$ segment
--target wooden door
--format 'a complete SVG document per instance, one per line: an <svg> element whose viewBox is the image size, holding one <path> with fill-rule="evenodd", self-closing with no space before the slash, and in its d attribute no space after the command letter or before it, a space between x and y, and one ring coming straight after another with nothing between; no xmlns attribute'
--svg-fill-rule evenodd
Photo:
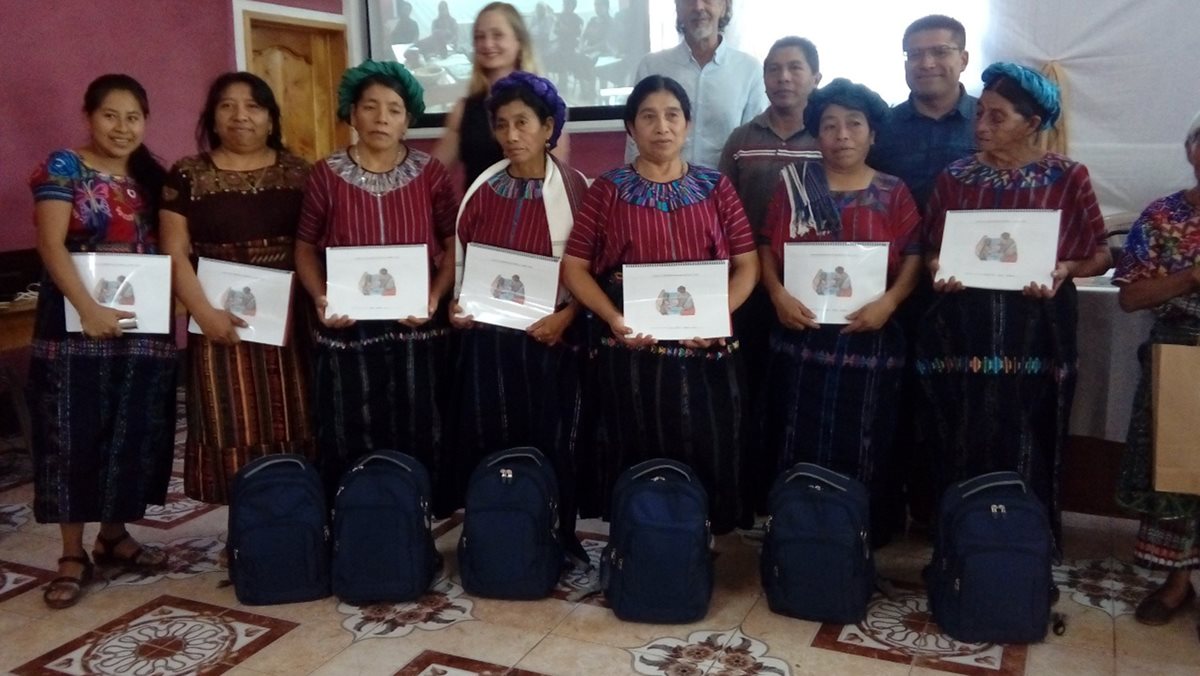
<svg viewBox="0 0 1200 676"><path fill-rule="evenodd" d="M337 87L347 62L347 48L345 26L299 19L294 20L246 12L247 67L249 71L265 79L271 86L282 110L283 141L292 152L314 162L349 143L349 128L336 120Z"/></svg>

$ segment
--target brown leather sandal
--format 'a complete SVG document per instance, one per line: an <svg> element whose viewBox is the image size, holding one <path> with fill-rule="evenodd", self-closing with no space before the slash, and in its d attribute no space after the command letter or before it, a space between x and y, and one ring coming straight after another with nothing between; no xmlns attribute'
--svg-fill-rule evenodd
<svg viewBox="0 0 1200 676"><path fill-rule="evenodd" d="M45 586L43 594L43 599L46 605L53 609L63 609L75 605L81 597L85 586L92 580L94 572L94 566L87 556L65 556L58 559L58 565L69 562L83 564L83 569L78 577L64 575L54 579ZM63 591L68 592L67 596L59 598L51 598L51 594Z"/></svg>
<svg viewBox="0 0 1200 676"><path fill-rule="evenodd" d="M1189 584L1183 599L1176 606L1168 606L1161 598L1161 588L1144 598L1137 606L1135 612L1135 618L1139 623L1151 626L1160 626L1168 623L1177 613L1188 608L1196 596L1195 589Z"/></svg>
<svg viewBox="0 0 1200 676"><path fill-rule="evenodd" d="M118 555L115 550L127 540L133 540L129 531L125 531L116 538L108 538L99 533L92 554L96 565L107 567L122 567L143 570L153 570L165 568L168 558L166 553L158 549L149 549L139 545L132 554L125 556Z"/></svg>

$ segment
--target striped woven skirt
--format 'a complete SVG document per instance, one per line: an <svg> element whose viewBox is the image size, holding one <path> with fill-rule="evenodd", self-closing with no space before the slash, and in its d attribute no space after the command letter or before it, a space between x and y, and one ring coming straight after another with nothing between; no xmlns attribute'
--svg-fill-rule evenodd
<svg viewBox="0 0 1200 676"><path fill-rule="evenodd" d="M893 320L877 331L842 335L840 325L827 325L815 330L795 331L779 327L771 334L769 363L763 409L764 454L777 459L776 473L798 462L811 462L857 479L870 488L874 526L873 543L883 543L883 536L881 500L888 493L888 482L898 480L889 469L899 392L905 361L905 339L899 323ZM768 480L756 489L765 492L770 485Z"/></svg>
<svg viewBox="0 0 1200 676"><path fill-rule="evenodd" d="M188 434L185 455L185 492L189 497L209 503L228 504L232 481L238 470L255 459L269 454L292 453L313 457L314 447L310 418L308 348L309 343L306 328L311 310L306 296L298 289L294 294L291 315L292 329L287 346L281 347L245 342L230 346L216 345L200 334L189 334L189 376L187 386ZM197 255L226 261L286 269L291 267L292 240L288 237L232 244L193 243Z"/></svg>
<svg viewBox="0 0 1200 676"><path fill-rule="evenodd" d="M1030 299L1019 292L970 289L941 296L932 303L918 338L916 370L929 404L926 408L928 437L932 447L940 495L949 484L988 472L1006 470L1019 472L1048 510L1055 535L1061 544L1059 474L1063 447L1065 443L1077 372L1076 328L1077 291L1068 280L1051 300Z"/></svg>
<svg viewBox="0 0 1200 676"><path fill-rule="evenodd" d="M364 455L376 450L397 450L411 455L423 463L432 475L435 514L446 515L455 508L453 470L444 457L444 444L446 399L445 376L449 363L450 331L442 317L414 330L394 321L360 321L344 330L318 327L316 335L314 392L315 422L318 449L317 460L328 494L332 496L345 471Z"/></svg>
<svg viewBox="0 0 1200 676"><path fill-rule="evenodd" d="M726 346L690 350L671 340L633 350L613 338L607 324L592 320L592 372L590 382L596 390L590 400L597 411L595 463L590 470L592 486L585 489L597 499L606 518L610 515L612 490L621 471L648 458L664 457L687 463L701 479L708 494L712 532L719 534L730 531L749 514L743 514L743 447L746 422L744 413L748 396L739 343L731 339ZM623 295L620 282L613 278L607 282L606 293L620 309Z"/></svg>
<svg viewBox="0 0 1200 676"><path fill-rule="evenodd" d="M460 333L455 393L453 444L460 504L470 474L479 460L493 451L519 446L533 446L545 454L554 466L559 486L560 530L565 542L573 541L576 518L576 452L579 441L582 404L580 381L580 362L583 356L578 344L578 331L567 330L566 342L549 347L527 336L525 332L496 326L478 325Z"/></svg>
<svg viewBox="0 0 1200 676"><path fill-rule="evenodd" d="M34 464L34 516L41 523L128 522L141 519L147 504L164 504L173 459L178 352L173 335L129 335L119 338L98 340L64 332L64 297L47 277L41 285L29 373L28 396L32 425L32 456Z"/></svg>

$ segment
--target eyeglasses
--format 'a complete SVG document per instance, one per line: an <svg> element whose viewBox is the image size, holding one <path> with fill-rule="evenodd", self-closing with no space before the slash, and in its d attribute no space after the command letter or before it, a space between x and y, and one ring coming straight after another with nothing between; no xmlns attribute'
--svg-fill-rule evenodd
<svg viewBox="0 0 1200 676"><path fill-rule="evenodd" d="M945 59L957 52L962 51L962 48L952 45L937 45L932 47L907 50L904 53L907 62L914 63L922 61L926 55L932 56L935 60L940 61Z"/></svg>

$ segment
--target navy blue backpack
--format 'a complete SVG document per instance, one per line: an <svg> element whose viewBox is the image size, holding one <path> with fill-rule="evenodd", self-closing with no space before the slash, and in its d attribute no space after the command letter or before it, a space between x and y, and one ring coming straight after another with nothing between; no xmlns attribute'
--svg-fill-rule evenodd
<svg viewBox="0 0 1200 676"><path fill-rule="evenodd" d="M1046 509L1016 472L1003 471L982 475L949 487L941 500L933 560L925 574L932 614L940 629L961 642L1026 643L1043 640L1050 620L1051 569L1055 546Z"/></svg>
<svg viewBox="0 0 1200 676"><path fill-rule="evenodd" d="M259 458L244 466L234 477L228 514L228 542L230 576L239 602L249 605L264 605L308 601L326 597L330 595L329 558L329 536L324 490L318 471L302 456L293 454L276 454Z"/></svg>
<svg viewBox="0 0 1200 676"><path fill-rule="evenodd" d="M855 479L811 463L798 463L775 479L769 495L769 513L760 561L761 577L769 607L773 612L812 621L851 624L864 619L875 582L875 568L869 538L869 496L867 488Z"/></svg>
<svg viewBox="0 0 1200 676"><path fill-rule="evenodd" d="M707 493L692 469L683 463L666 459L653 459L635 465L622 473L614 488L609 542L601 559L601 574L606 600L619 619L638 622L683 624L699 620L706 615L713 588L713 564L709 549L710 536Z"/></svg>
<svg viewBox="0 0 1200 676"><path fill-rule="evenodd" d="M432 516L430 511L431 489L428 472L422 464L411 456L395 451L376 451L361 459L342 478L334 500L333 518L332 591L344 602L358 604L374 602L404 602L416 600L429 588L440 565L431 530Z"/></svg>
<svg viewBox="0 0 1200 676"><path fill-rule="evenodd" d="M484 458L474 470L469 480L464 521L458 548L460 575L464 589L473 595L505 599L540 599L549 595L560 578L564 557L563 547L558 534L558 484L552 466L539 450L529 447L520 447L493 453Z"/></svg>

